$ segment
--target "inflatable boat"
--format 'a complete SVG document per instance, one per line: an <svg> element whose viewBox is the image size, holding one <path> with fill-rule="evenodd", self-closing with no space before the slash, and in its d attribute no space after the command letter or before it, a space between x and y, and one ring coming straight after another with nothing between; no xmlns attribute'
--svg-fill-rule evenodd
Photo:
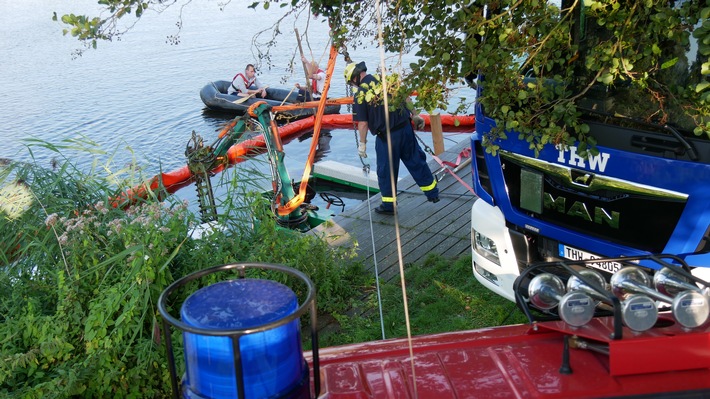
<svg viewBox="0 0 710 399"><path fill-rule="evenodd" d="M297 90L290 90L279 88L266 88L267 97L263 98L256 96L250 98L240 103L234 103L244 97L227 94L230 81L219 80L210 82L203 87L200 92L200 96L203 102L209 109L217 111L232 113L236 115L242 115L246 112L250 105L260 101L265 101L271 105L276 106L300 103L303 99L299 99ZM281 117L292 119L309 116L315 114L315 108L305 108L301 109L294 109L281 112ZM326 107L325 114L338 114L340 111L340 105L330 105Z"/></svg>

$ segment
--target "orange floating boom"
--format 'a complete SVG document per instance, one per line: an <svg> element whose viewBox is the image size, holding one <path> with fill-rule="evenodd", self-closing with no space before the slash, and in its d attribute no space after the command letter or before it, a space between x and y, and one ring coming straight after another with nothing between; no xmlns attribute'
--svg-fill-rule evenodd
<svg viewBox="0 0 710 399"><path fill-rule="evenodd" d="M192 175L187 165L169 172L160 173L147 181L124 192L111 202L114 207L130 205L140 199L147 198L149 192L157 190L161 186L165 188L168 193L173 193L192 182ZM243 141L231 147L227 152L227 158L223 164L211 171L216 173L224 169L227 165L233 165L244 161L250 157L259 153L265 146L265 139L260 135L254 138ZM440 118L445 131L471 131L475 124L475 117L471 115L460 116L444 114ZM311 116L278 127L279 136L283 139L311 130L315 124L315 116ZM322 116L322 127L327 128L353 128L352 114L328 114ZM430 123L429 114L420 114L428 127ZM234 127L228 124L219 134L221 138L225 131Z"/></svg>

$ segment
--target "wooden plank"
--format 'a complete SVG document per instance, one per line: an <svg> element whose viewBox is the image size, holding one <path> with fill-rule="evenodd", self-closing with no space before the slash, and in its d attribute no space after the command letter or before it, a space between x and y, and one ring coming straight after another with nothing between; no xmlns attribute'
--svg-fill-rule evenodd
<svg viewBox="0 0 710 399"><path fill-rule="evenodd" d="M410 175L398 182L397 208L398 212L397 217L377 214L374 210L380 203L380 194L375 195L365 202L337 216L330 222L313 229L312 233L324 238L332 245L343 245L356 249L359 257L370 271L374 271L376 261L381 279L388 280L399 278L399 255L395 224L397 222L404 266L424 260L431 253L437 253L450 259L470 252L470 215L471 205L475 197L472 193L448 172L444 172L437 183L440 190L440 203L429 203ZM441 160L455 162L462 150L470 146L470 142L466 140L440 155ZM471 186L471 166L463 166L456 174L465 182ZM433 171L441 170L440 165L433 160L428 163Z"/></svg>
<svg viewBox="0 0 710 399"><path fill-rule="evenodd" d="M438 155L444 152L445 148L444 146L443 133L443 129L441 119L441 115L437 113L430 115L430 124L432 135L433 144L434 150L434 154Z"/></svg>

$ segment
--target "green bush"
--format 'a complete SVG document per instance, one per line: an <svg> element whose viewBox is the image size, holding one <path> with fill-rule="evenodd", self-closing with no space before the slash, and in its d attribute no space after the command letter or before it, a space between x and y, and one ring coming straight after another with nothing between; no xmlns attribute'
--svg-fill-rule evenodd
<svg viewBox="0 0 710 399"><path fill-rule="evenodd" d="M201 221L186 205L171 197L161 202L156 192L126 210L110 206L115 195L143 180L137 177L124 178L121 187L115 188L116 176L97 177L95 172L83 173L67 162L49 170L34 164L5 162L0 170L0 259L3 265L0 280L2 299L0 305L0 395L7 394L22 398L75 397L147 398L168 396L171 388L157 305L158 296L173 281L195 271L220 264L238 262L260 262L279 263L299 269L309 275L318 288L319 311L341 312L348 308L350 298L364 283L363 274L348 252L331 250L323 241L277 228L272 219L262 212L258 194L247 194L245 179L223 180L231 196L220 204L223 225L228 227L196 239L189 238L191 229ZM181 364L179 332L173 332L179 368Z"/></svg>

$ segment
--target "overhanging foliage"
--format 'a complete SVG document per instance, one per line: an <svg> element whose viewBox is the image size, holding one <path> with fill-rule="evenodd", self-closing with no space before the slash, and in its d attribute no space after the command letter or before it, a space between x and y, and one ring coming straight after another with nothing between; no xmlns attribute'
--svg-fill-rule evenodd
<svg viewBox="0 0 710 399"><path fill-rule="evenodd" d="M586 125L579 121L579 102L591 89L612 91L620 87L632 88L635 97L612 112L659 125L671 123L705 138L710 134L710 82L707 77L710 72L710 8L701 1L675 1L649 0L634 2L580 0L561 2L561 8L544 1L501 0L497 1L411 0L383 3L377 0L346 1L340 0L294 0L288 1L266 0L254 2L251 6L274 10L275 4L287 13L309 7L312 13L327 16L333 29L334 43L342 48L376 43L377 30L377 6L381 7L384 45L388 51L401 52L417 51L418 61L409 66L400 93L418 92L417 107L429 110L446 107L451 94L447 87L458 85L467 78L484 75L486 89L478 99L499 127L489 138L489 147L495 149L495 138L505 136L505 130L521 132L536 150L549 143L570 143L579 139L582 148L595 143ZM101 0L108 17L63 16L62 20L70 26L68 32L90 45L117 35L116 20L132 13L137 17L150 7L165 7L168 3L158 0ZM588 44L580 58L578 42L580 31L572 27L583 2L587 24L607 33L602 40ZM692 46L699 46L698 59L684 60L676 52L677 48ZM694 79L669 79L682 68L695 74ZM575 81L574 90L568 84Z"/></svg>

